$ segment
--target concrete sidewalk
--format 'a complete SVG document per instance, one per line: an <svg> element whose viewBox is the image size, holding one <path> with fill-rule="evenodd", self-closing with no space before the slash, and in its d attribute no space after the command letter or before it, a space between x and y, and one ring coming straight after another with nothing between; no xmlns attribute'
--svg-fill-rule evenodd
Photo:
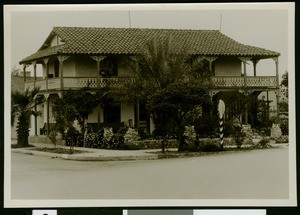
<svg viewBox="0 0 300 215"><path fill-rule="evenodd" d="M83 151L79 154L62 154L46 152L33 150L32 148L22 148L10 149L14 153L22 153L26 154L33 155L43 156L51 158L61 158L66 160L89 161L119 161L142 160L152 160L164 158L170 158L192 156L198 156L202 154L201 152L179 153L178 154L166 155L161 154L161 149L136 150L119 150L99 149L93 148L75 147L72 149ZM38 148L51 148L55 147L51 144L41 143L29 143ZM288 147L288 144L271 144L273 148L284 147ZM71 147L58 145L57 148L71 149L69 148ZM172 149L167 149L167 151L177 151L177 148L170 148ZM217 153L223 153L227 151L222 152Z"/></svg>
<svg viewBox="0 0 300 215"><path fill-rule="evenodd" d="M60 158L68 160L89 161L113 161L136 160L151 160L158 159L159 157L158 153L154 153L159 151L160 153L161 149L137 150L119 150L99 149L93 148L75 147L72 149L83 151L78 154L62 154L46 152L41 151L37 151L31 148L13 148L11 149L13 153L22 153L32 155L44 156L52 158ZM29 143L38 148L53 148L53 144L37 143ZM69 148L71 147L58 145L57 148L71 149ZM175 149L167 149L170 150L177 150Z"/></svg>

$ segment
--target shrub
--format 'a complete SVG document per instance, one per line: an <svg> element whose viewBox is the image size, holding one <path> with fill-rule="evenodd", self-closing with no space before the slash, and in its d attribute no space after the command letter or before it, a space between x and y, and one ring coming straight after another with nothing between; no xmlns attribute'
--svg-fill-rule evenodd
<svg viewBox="0 0 300 215"><path fill-rule="evenodd" d="M108 146L109 145L109 141L112 139L113 135L113 129L111 128L104 128L103 135L103 144Z"/></svg>
<svg viewBox="0 0 300 215"><path fill-rule="evenodd" d="M113 136L109 142L109 143L108 147L112 149L126 149L126 147L124 143L124 137L122 133L117 133L113 135Z"/></svg>
<svg viewBox="0 0 300 215"><path fill-rule="evenodd" d="M202 138L201 140L200 138L200 143L199 150L205 152L221 151L220 143L220 139L216 138Z"/></svg>
<svg viewBox="0 0 300 215"><path fill-rule="evenodd" d="M276 143L288 143L289 141L289 136L285 135L280 136L279 138L275 139Z"/></svg>
<svg viewBox="0 0 300 215"><path fill-rule="evenodd" d="M236 144L237 148L241 148L241 147L246 136L246 135L243 131L241 126L237 125L233 125L232 128L232 136Z"/></svg>
<svg viewBox="0 0 300 215"><path fill-rule="evenodd" d="M84 141L85 147L94 148L100 148L102 144L103 140L103 130L101 130L97 132L91 132L87 133L87 134Z"/></svg>
<svg viewBox="0 0 300 215"><path fill-rule="evenodd" d="M289 125L288 118L283 118L282 120L281 118L280 126L281 132L282 130L282 135L288 135L289 133Z"/></svg>
<svg viewBox="0 0 300 215"><path fill-rule="evenodd" d="M196 140L196 133L194 129L194 126L185 126L184 135L183 133L184 138L187 148L193 148L195 146Z"/></svg>
<svg viewBox="0 0 300 215"><path fill-rule="evenodd" d="M280 125L278 124L273 123L271 130L271 134L270 136L271 138L276 140L276 139L280 138L280 137L282 134L282 132L280 128Z"/></svg>
<svg viewBox="0 0 300 215"><path fill-rule="evenodd" d="M251 125L242 125L242 127L241 131L244 133L246 138L251 139L253 138L253 132L251 128Z"/></svg>
<svg viewBox="0 0 300 215"><path fill-rule="evenodd" d="M49 138L51 142L51 144L52 142L55 148L56 146L57 138L56 140L57 135L57 131L55 129L51 129L49 133Z"/></svg>
<svg viewBox="0 0 300 215"><path fill-rule="evenodd" d="M148 134L147 129L143 128L139 128L138 131L138 133L140 137L142 140L146 139L150 137L149 132Z"/></svg>
<svg viewBox="0 0 300 215"><path fill-rule="evenodd" d="M84 138L83 140L83 135L77 130L72 126L71 126L66 133L66 145L68 146L72 146L70 147L76 146L80 147L83 146Z"/></svg>
<svg viewBox="0 0 300 215"><path fill-rule="evenodd" d="M138 146L137 142L140 138L138 132L134 130L136 129L130 128L129 128L125 134L124 137L124 141L125 145L126 145L130 148L136 148Z"/></svg>
<svg viewBox="0 0 300 215"><path fill-rule="evenodd" d="M263 137L258 143L253 146L255 148L267 148L271 146L268 144L270 142L270 138L268 137Z"/></svg>

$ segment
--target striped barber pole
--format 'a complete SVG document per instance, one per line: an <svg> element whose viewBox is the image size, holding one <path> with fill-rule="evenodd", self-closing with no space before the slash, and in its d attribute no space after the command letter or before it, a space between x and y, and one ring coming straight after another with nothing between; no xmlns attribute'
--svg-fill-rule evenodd
<svg viewBox="0 0 300 215"><path fill-rule="evenodd" d="M223 131L224 127L223 124L224 122L223 117L219 119L219 130L220 144L222 150L223 148L223 135L224 137Z"/></svg>
<svg viewBox="0 0 300 215"><path fill-rule="evenodd" d="M218 105L219 122L220 134L219 132L220 140L220 146L223 151L223 136L224 136L223 132L224 126L224 122L223 118L225 111L225 105L224 101L220 99Z"/></svg>

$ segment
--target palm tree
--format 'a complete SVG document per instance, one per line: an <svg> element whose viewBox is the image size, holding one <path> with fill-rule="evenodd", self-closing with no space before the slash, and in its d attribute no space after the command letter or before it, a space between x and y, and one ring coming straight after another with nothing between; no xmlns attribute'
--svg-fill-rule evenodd
<svg viewBox="0 0 300 215"><path fill-rule="evenodd" d="M180 46L181 43L167 36L164 38L156 38L145 43L145 46L140 48L140 53L136 58L136 63L135 78L134 84L129 84L123 92L131 101L140 102L145 102L149 113L152 115L156 128L156 133L163 137L168 133L168 127L172 127L174 129L177 125L168 126L171 116L171 108L166 107L167 103L180 109L181 102L176 100L176 104L172 104L169 102L162 103L166 100L158 96L167 94L173 98L175 98L171 91L177 88L171 86L190 86L191 89L197 89L193 86L200 87L207 88L211 72L206 67L205 61L195 56L192 56L188 53L189 47ZM202 96L206 98L206 94L201 95ZM174 111L174 112L178 113L181 111ZM181 95L184 99L184 95ZM180 123L184 120L180 120Z"/></svg>
<svg viewBox="0 0 300 215"><path fill-rule="evenodd" d="M12 91L11 98L11 104L12 110L11 108L12 123L13 123L16 116L18 120L17 127L17 145L21 147L25 147L29 146L28 138L29 136L29 122L31 114L36 116L40 114L38 111L34 110L34 107L43 102L39 97L35 98L38 92L39 92L39 88L34 88L31 92L28 88L23 92L17 91Z"/></svg>

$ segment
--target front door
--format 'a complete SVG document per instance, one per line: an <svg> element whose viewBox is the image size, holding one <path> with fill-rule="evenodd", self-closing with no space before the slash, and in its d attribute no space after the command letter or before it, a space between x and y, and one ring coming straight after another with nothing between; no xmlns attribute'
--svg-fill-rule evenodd
<svg viewBox="0 0 300 215"><path fill-rule="evenodd" d="M104 123L120 123L121 119L120 112L120 105L107 105L105 106L104 107Z"/></svg>

